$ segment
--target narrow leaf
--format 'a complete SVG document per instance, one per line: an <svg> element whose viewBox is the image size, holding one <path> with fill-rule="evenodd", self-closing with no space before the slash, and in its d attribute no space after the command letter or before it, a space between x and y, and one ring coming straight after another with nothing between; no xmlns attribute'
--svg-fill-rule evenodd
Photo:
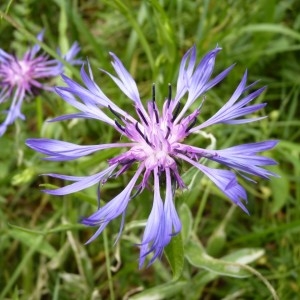
<svg viewBox="0 0 300 300"><path fill-rule="evenodd" d="M175 281L179 279L182 273L184 264L184 254L183 243L182 238L180 232L179 234L172 238L171 242L169 244L165 249L165 253L168 260L171 266L173 274L173 280Z"/></svg>
<svg viewBox="0 0 300 300"><path fill-rule="evenodd" d="M202 246L191 241L185 248L185 253L186 257L190 264L196 267L206 269L206 270L220 275L232 277L241 278L247 277L252 275L248 270L244 269L242 264L246 264L253 261L263 255L264 252L261 250L257 250L249 249L241 251L236 252L227 256L222 259L217 259L210 256L206 254Z"/></svg>

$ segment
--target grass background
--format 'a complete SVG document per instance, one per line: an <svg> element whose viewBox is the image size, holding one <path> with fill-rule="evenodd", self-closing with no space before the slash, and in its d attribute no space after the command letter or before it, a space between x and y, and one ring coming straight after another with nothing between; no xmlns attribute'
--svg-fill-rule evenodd
<svg viewBox="0 0 300 300"><path fill-rule="evenodd" d="M197 45L198 58L218 44L223 48L217 59L215 73L236 62L228 78L208 93L200 121L205 120L229 99L247 67L250 81L260 79L259 86L267 85L268 89L256 102L267 101L268 105L263 112L268 118L253 124L234 126L213 126L206 131L214 135L218 149L242 143L276 138L281 140L276 149L266 154L276 159L280 164L273 168L282 178L268 181L259 180L256 185L243 182L248 192L250 217L235 208L203 177L184 167L186 182L194 179L191 190L177 193L176 203L184 225L182 238L185 249L185 259L169 256L170 263L164 258L149 268L138 270L138 247L133 245L140 241L143 226L151 208L151 192L145 192L131 203L126 219L126 226L120 242L114 246L114 239L118 232L119 220L112 222L102 236L88 246L83 245L94 231L78 224L79 217L90 215L97 207L95 187L66 197L49 196L41 193L39 185L51 183L60 186L64 183L37 175L52 172L79 175L88 175L103 168L114 150L106 151L78 161L63 163L45 162L23 144L27 137L57 138L80 144L105 143L119 138L110 128L94 120L50 123L43 121L73 110L54 94L44 93L23 104L23 111L27 118L26 122L16 122L0 140L0 288L0 299L151 299L200 299L272 299L270 292L258 276L234 278L220 261L203 260L204 251L216 258L231 256L231 260L237 262L251 262L251 266L270 282L281 299L300 299L300 244L299 240L300 220L300 122L299 117L300 55L300 4L298 0L222 1L202 1L164 0L133 1L109 0L66 1L10 0L0 4L1 11L7 15L0 19L1 49L21 55L34 41L34 36L45 27L44 50L50 54L58 46L65 52L75 39L82 46L81 57L89 59L97 82L108 96L124 108L129 109L128 100L98 68L112 71L108 52L112 51L118 55L136 80L144 102L150 97L152 82L157 83L158 97L162 101L167 94L167 84L171 81L174 90L181 57L190 46ZM106 202L126 185L131 175L127 174L114 181L109 181L102 190L102 198ZM79 67L68 69L67 74L79 80ZM191 142L201 145L209 141L196 135ZM62 81L58 80L52 84L60 85ZM194 241L195 248L191 247L190 240Z"/></svg>

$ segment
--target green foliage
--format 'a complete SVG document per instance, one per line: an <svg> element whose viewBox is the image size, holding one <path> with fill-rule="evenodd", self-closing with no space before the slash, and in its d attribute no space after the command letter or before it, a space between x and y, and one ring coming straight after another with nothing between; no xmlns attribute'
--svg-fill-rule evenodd
<svg viewBox="0 0 300 300"><path fill-rule="evenodd" d="M144 193L132 201L127 213L125 230L118 244L113 245L119 229L119 219L112 222L103 235L89 245L83 245L95 231L78 224L79 219L94 211L97 205L95 188L64 197L49 196L40 192L40 186L61 186L63 182L38 175L52 172L83 176L102 169L115 150L104 151L86 158L66 163L45 162L24 145L25 139L31 137L57 138L80 144L95 144L118 140L119 136L99 122L81 121L46 123L46 119L72 112L71 108L54 94L45 92L25 104L23 110L27 118L26 122L16 122L0 140L0 256L0 299L196 299L276 299L272 285L281 300L298 299L300 292L300 245L299 241L300 221L300 133L299 109L300 33L299 0L226 1L140 0L69 1L7 0L0 3L0 24L1 48L18 54L23 52L28 45L36 42L36 34L45 27L45 41L40 45L49 55L57 58L56 47L67 49L76 39L82 47L81 56L89 59L95 75L95 79L109 96L121 106L130 111L129 101L98 68L112 71L108 51L116 52L137 81L143 102L151 96L151 83L157 82L158 102L167 96L167 84L171 82L174 92L181 55L193 44L197 45L198 57L218 44L224 49L217 57L216 71L237 63L227 79L207 95L200 122L209 117L228 100L247 67L251 81L262 79L258 85L268 85L268 89L256 102L269 102L264 112L270 117L252 125L230 126L215 126L209 130L217 142L196 134L192 142L201 146L214 146L220 149L242 143L274 138L282 140L275 150L268 153L280 163L272 169L282 177L268 181L258 180L257 184L242 182L248 192L250 216L232 207L228 200L201 174L181 166L189 190L176 193L176 203L183 227L181 234L173 238L162 259L149 268L138 270L139 243L152 202L151 191ZM102 200L107 202L123 188L128 181L129 175L123 175L119 180L107 182L101 190ZM67 66L69 75L79 80L79 67ZM62 84L58 78L56 84Z"/></svg>

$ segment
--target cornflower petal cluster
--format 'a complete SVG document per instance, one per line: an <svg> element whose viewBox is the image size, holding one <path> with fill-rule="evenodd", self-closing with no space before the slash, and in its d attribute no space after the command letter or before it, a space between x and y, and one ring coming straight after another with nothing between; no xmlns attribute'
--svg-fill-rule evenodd
<svg viewBox="0 0 300 300"><path fill-rule="evenodd" d="M89 63L87 74L84 65L80 71L84 86L63 75L66 86L56 88L57 93L68 103L79 110L79 112L58 117L51 121L58 121L76 118L96 119L112 127L122 136L126 138L127 142L84 146L51 139L27 139L27 146L45 155L45 160L58 161L66 161L76 159L105 149L120 148L120 154L109 159L107 168L93 175L80 177L52 173L47 176L74 182L66 186L52 190L44 190L47 194L58 195L67 195L87 188L96 184L103 184L109 179L118 177L129 169L135 172L125 189L90 216L82 220L82 224L99 227L88 242L93 241L113 219L121 216L119 238L123 228L126 212L129 202L146 188L153 189L153 205L148 219L140 246L139 266L142 267L148 254L152 254L149 265L162 255L164 248L181 229L181 223L174 204L174 190L186 188L177 165L179 161L188 163L202 172L234 203L248 214L245 204L247 200L246 190L238 183L236 172L253 182L249 175L267 178L276 175L262 167L277 163L270 158L258 155L258 152L269 150L275 146L277 141L271 140L240 145L221 150L211 150L183 143L187 136L214 124L238 124L256 121L261 118L242 118L265 107L266 103L247 105L263 92L264 87L249 93L254 84L246 86L247 71L229 100L218 112L202 124L197 125L202 104L188 113L193 103L226 77L232 66L212 78L216 55L222 49L218 47L207 53L197 65L196 62L196 48L192 47L183 57L180 65L175 98L172 97L172 90L170 84L168 96L160 110L155 100L155 88L153 84L152 99L144 106L141 101L136 83L115 54L110 53L113 59L112 65L117 75L117 77L105 71L122 91L133 103L135 110L135 116L130 115L107 97L95 82ZM216 162L229 168L225 170L208 167L199 161L203 158ZM187 99L182 105L183 98Z"/></svg>
<svg viewBox="0 0 300 300"><path fill-rule="evenodd" d="M40 45L36 44L25 53L22 58L18 58L14 55L8 53L1 49L0 50L0 104L5 102L11 100L10 108L2 113L6 114L5 120L0 126L0 137L6 132L7 126L12 124L17 118L24 120L25 118L21 111L21 107L25 97L34 93L39 89L48 90L52 90L52 87L46 85L40 81L58 76L64 71L64 67L63 63L56 59L50 59L48 55L40 52ZM80 50L80 46L75 42L65 56L61 57L71 64L80 64L83 62L74 58ZM42 41L43 40L44 30L37 35L37 40Z"/></svg>

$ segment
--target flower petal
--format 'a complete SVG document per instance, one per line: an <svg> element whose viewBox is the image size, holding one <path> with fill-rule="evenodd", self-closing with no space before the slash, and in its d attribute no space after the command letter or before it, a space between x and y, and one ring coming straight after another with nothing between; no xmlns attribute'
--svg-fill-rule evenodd
<svg viewBox="0 0 300 300"><path fill-rule="evenodd" d="M133 143L120 143L106 144L96 145L82 146L67 142L52 139L36 138L38 139L32 138L34 139L27 139L25 144L34 150L49 156L44 159L50 160L59 161L71 160L88 155L94 152L106 149L114 148L131 147L135 144Z"/></svg>
<svg viewBox="0 0 300 300"><path fill-rule="evenodd" d="M153 252L153 256L151 259L149 264L152 264L156 258L161 256L163 252L164 246L169 243L171 237L165 235L165 218L163 204L160 194L160 186L156 168L153 173L154 177L154 197L152 209L150 214L148 218L144 233L140 251L139 268L143 266L146 256L151 252Z"/></svg>
<svg viewBox="0 0 300 300"><path fill-rule="evenodd" d="M124 213L127 207L128 203L131 199L131 193L141 172L142 172L145 166L141 165L124 190L119 194L102 207L89 217L81 220L81 223L90 226L100 226L96 232L85 244L89 243L95 239L104 229L110 221L116 218L120 215ZM122 229L123 219L121 225L120 232Z"/></svg>
<svg viewBox="0 0 300 300"><path fill-rule="evenodd" d="M244 211L249 214L247 209L241 201L240 199L247 201L247 195L243 187L239 185L233 172L226 170L213 169L205 166L194 161L182 154L178 154L179 157L190 163L200 170L213 181L220 190L237 205Z"/></svg>
<svg viewBox="0 0 300 300"><path fill-rule="evenodd" d="M183 57L181 61L178 78L177 81L177 85L176 96L174 100L174 104L175 106L182 97L183 97L187 90L190 84L189 83L195 66L196 58L196 49L195 45L187 51ZM188 60L188 65L187 63Z"/></svg>
<svg viewBox="0 0 300 300"><path fill-rule="evenodd" d="M136 84L134 80L130 74L125 68L122 63L114 53L110 52L111 57L112 56L113 60L112 64L116 72L119 77L119 79L109 73L105 71L104 72L108 74L114 81L124 93L140 107L141 106L142 106L138 90Z"/></svg>
<svg viewBox="0 0 300 300"><path fill-rule="evenodd" d="M87 188L100 182L110 176L110 175L114 170L117 166L117 164L109 167L103 171L93 175L79 178L76 179L76 182L58 189L51 190L47 189L43 190L45 193L53 195L65 195L69 194L74 193ZM61 179L62 178L64 177L74 181L75 177L67 176L61 175ZM54 175L52 176L57 178L59 176L56 174L51 174Z"/></svg>
<svg viewBox="0 0 300 300"><path fill-rule="evenodd" d="M195 132L199 130L214 124L222 123L235 124L247 123L255 121L261 119L261 118L244 119L240 119L236 120L236 118L244 116L248 114L253 113L262 108L266 105L265 103L259 104L254 105L245 107L246 103L247 104L259 96L265 89L265 86L255 91L238 101L243 92L249 88L246 87L247 73L246 71L239 85L227 103L219 109L219 111L206 121L202 123L202 124L191 129L190 132Z"/></svg>

